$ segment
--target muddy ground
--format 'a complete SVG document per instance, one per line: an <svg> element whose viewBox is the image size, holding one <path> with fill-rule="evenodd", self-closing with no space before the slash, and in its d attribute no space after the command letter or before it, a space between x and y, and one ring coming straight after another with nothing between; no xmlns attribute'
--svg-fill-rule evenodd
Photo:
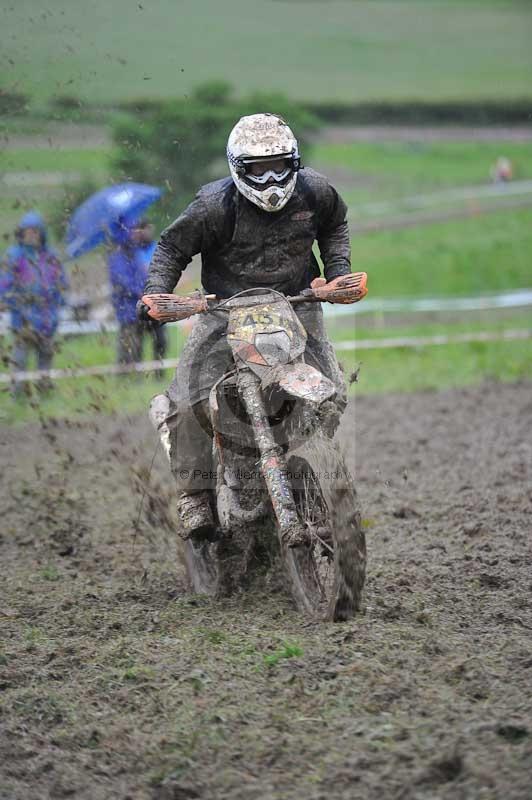
<svg viewBox="0 0 532 800"><path fill-rule="evenodd" d="M267 587L220 603L187 595L172 533L171 486L163 459L156 457L139 526L137 509L152 457L154 439L144 419L98 418L79 424L37 425L0 431L2 454L1 556L2 562L0 681L0 797L4 800L64 797L133 800L343 798L410 800L522 799L532 797L532 561L530 548L532 500L532 385L485 385L481 388L357 399L350 405L340 437L358 481L369 548L366 614L343 626L313 622L296 614L287 598Z"/></svg>

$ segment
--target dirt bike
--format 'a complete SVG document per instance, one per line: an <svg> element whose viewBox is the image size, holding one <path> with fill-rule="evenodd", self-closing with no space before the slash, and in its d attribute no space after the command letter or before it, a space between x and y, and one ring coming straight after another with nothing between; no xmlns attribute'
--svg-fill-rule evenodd
<svg viewBox="0 0 532 800"><path fill-rule="evenodd" d="M216 477L217 531L213 541L185 541L185 560L193 590L212 595L228 594L246 571L261 531L263 543L277 536L291 591L299 610L333 620L348 620L360 607L365 576L366 548L354 484L338 449L322 431L337 411L332 399L336 391L332 381L304 360L307 334L293 308L297 303L322 302L352 303L366 295L366 273L355 273L291 298L265 287L243 291L221 302L211 295L147 295L142 298L151 316L160 321L184 319L194 314L222 310L228 313L227 338L235 364L211 389L209 403ZM154 419L164 440L164 424L160 412Z"/></svg>

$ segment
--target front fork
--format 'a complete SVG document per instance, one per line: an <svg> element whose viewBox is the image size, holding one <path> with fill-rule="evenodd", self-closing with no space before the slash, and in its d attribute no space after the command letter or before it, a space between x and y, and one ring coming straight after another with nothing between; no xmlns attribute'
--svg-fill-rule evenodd
<svg viewBox="0 0 532 800"><path fill-rule="evenodd" d="M268 419L260 387L260 379L250 370L241 370L238 375L238 387L253 429L256 443L260 452L261 469L277 520L282 544L291 547L308 543L308 535L298 515L289 478L285 459L281 448L275 441Z"/></svg>

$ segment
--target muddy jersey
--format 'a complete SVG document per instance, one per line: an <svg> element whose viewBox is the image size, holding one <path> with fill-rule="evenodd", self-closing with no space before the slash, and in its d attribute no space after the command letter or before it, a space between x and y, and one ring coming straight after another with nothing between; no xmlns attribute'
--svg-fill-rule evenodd
<svg viewBox="0 0 532 800"><path fill-rule="evenodd" d="M240 290L262 286L292 295L308 287L312 279L320 275L320 269L312 249L314 241L318 243L327 281L350 272L350 246L345 203L325 177L310 169L299 170L294 193L282 211L269 213L261 210L240 194L230 177L203 186L194 200L170 226L164 230L152 258L144 293L173 292L183 271L194 255L202 254L202 284L205 291L226 299Z"/></svg>

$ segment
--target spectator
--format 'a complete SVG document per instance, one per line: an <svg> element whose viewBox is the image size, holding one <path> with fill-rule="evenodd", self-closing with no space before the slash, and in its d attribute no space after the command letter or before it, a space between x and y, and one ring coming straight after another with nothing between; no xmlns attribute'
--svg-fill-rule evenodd
<svg viewBox="0 0 532 800"><path fill-rule="evenodd" d="M492 180L496 183L507 183L512 180L513 174L513 168L510 159L504 156L500 156L492 167L491 172Z"/></svg>
<svg viewBox="0 0 532 800"><path fill-rule="evenodd" d="M122 225L114 225L111 232L113 244L108 256L109 275L112 291L112 301L119 326L117 359L120 364L138 363L142 358L144 334L150 333L153 341L154 359L164 359L167 345L166 333L163 327L149 322L138 321L136 315L136 305L143 293L143 288L147 277L150 260L156 245L153 239L154 226L144 220L130 227Z"/></svg>
<svg viewBox="0 0 532 800"><path fill-rule="evenodd" d="M10 313L10 323L14 337L12 364L17 372L27 370L30 351L35 351L38 370L51 370L54 348L53 340L58 327L60 307L65 304L64 295L67 288L67 281L63 266L54 251L48 247L46 226L40 214L35 211L30 211L22 217L15 232L16 244L6 250L0 273L0 296ZM15 379L14 392L19 395L25 384ZM51 383L49 379L44 378L39 387L44 390L50 388Z"/></svg>

